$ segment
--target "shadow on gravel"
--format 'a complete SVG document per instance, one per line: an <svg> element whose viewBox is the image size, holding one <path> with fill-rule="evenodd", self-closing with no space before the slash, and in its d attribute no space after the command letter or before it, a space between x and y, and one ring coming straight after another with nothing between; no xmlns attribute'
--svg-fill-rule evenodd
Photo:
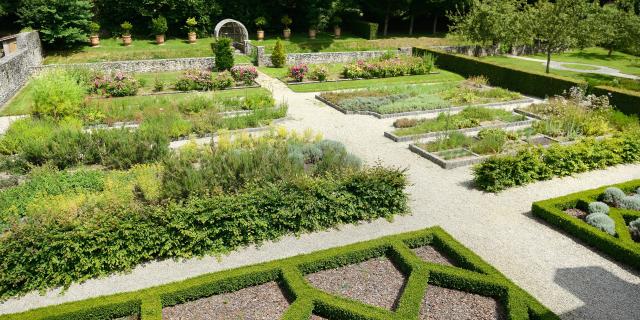
<svg viewBox="0 0 640 320"><path fill-rule="evenodd" d="M635 284L624 281L601 267L591 266L593 267L563 268L557 270L554 278L554 282L571 293L583 302L583 306L564 313L560 315L562 319L597 319L620 320L640 319L640 307L637 302L640 301L640 286Z"/></svg>

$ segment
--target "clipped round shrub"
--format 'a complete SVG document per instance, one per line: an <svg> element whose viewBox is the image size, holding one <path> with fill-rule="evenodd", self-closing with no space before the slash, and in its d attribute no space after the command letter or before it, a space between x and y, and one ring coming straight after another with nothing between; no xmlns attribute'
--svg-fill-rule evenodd
<svg viewBox="0 0 640 320"><path fill-rule="evenodd" d="M34 80L33 89L33 106L31 113L36 116L60 119L69 116L77 115L81 108L86 93L86 89L67 71L60 69L53 69L43 73Z"/></svg>
<svg viewBox="0 0 640 320"><path fill-rule="evenodd" d="M408 128L416 126L418 123L418 119L402 118L397 120L396 120L393 125L396 128Z"/></svg>
<svg viewBox="0 0 640 320"><path fill-rule="evenodd" d="M637 210L640 211L640 196L635 195L637 196L626 196L620 200L618 206L623 209L633 210Z"/></svg>
<svg viewBox="0 0 640 320"><path fill-rule="evenodd" d="M626 194L620 189L615 187L611 187L606 189L601 197L602 201L607 203L617 205L622 199L626 197Z"/></svg>
<svg viewBox="0 0 640 320"><path fill-rule="evenodd" d="M610 210L608 205L606 203L600 202L593 202L588 205L588 210L589 214L600 213L608 215Z"/></svg>
<svg viewBox="0 0 640 320"><path fill-rule="evenodd" d="M592 213L587 216L585 220L587 223L611 235L616 235L615 228L615 224L614 220L607 215L602 213Z"/></svg>
<svg viewBox="0 0 640 320"><path fill-rule="evenodd" d="M284 67L284 66L286 62L286 53L284 47L279 38L276 42L273 53L271 57L271 61L273 65L275 68L279 68Z"/></svg>
<svg viewBox="0 0 640 320"><path fill-rule="evenodd" d="M640 218L638 218L630 223L629 226L629 230L633 239L640 242Z"/></svg>

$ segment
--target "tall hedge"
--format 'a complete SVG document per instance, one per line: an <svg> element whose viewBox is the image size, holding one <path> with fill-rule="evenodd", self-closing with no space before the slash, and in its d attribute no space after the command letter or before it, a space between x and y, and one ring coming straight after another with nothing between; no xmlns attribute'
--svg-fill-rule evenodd
<svg viewBox="0 0 640 320"><path fill-rule="evenodd" d="M476 58L446 53L440 51L420 48L414 48L414 54L421 55L429 52L437 59L439 68L457 73L465 77L480 75L486 76L491 84L528 95L543 97L561 94L572 87L586 84L586 83L562 77L546 74L519 70L480 60ZM610 95L611 102L626 114L640 114L640 94L609 87L599 86L590 88L590 92L600 95Z"/></svg>
<svg viewBox="0 0 640 320"><path fill-rule="evenodd" d="M378 23L375 23L363 21L354 21L350 23L351 31L356 35L363 37L367 39L372 40L376 39L379 27Z"/></svg>

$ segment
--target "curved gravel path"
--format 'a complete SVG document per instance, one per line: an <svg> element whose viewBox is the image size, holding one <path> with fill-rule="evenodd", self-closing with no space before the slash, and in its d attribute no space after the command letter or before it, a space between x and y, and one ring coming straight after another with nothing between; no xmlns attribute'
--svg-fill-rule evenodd
<svg viewBox="0 0 640 320"><path fill-rule="evenodd" d="M614 68L591 64L565 62L553 61L553 59L550 63L550 68L559 70L570 71L580 73L590 73L606 75L622 78L633 79L635 80L640 78L639 76L623 73L619 70ZM507 55L507 57L512 58L529 61L535 62L539 62L546 66L547 60L511 55ZM581 65L596 68L592 70L579 69L568 67L571 65Z"/></svg>
<svg viewBox="0 0 640 320"><path fill-rule="evenodd" d="M43 296L33 293L19 299L10 300L0 305L0 314L124 291L130 291L188 278L207 273L277 259L432 226L439 225L456 238L565 319L640 319L640 276L531 217L530 208L532 202L600 186L640 178L640 165L619 166L608 170L587 173L568 178L546 181L496 194L485 194L470 187L471 172L469 168L445 170L409 151L406 143L395 143L383 137L383 132L390 129L393 119L381 120L369 116L345 115L315 100L313 93L294 93L278 80L261 75L258 80L263 86L273 91L275 99L289 102L289 120L283 124L290 129L302 130L309 128L323 133L325 138L341 141L354 153L370 164L377 162L388 165L406 168L412 185L408 188L411 198L412 215L397 218L392 222L381 220L356 226L348 225L337 230L287 237L275 243L267 243L259 248L251 247L237 251L219 260L215 256L178 262L171 260L150 263L139 267L129 274L118 275L74 285L62 296L56 289Z"/></svg>

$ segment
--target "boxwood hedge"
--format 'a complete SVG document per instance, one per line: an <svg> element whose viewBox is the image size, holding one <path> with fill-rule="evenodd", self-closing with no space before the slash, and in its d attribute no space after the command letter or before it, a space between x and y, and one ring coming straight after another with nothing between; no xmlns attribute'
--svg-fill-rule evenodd
<svg viewBox="0 0 640 320"><path fill-rule="evenodd" d="M282 319L289 320L307 320L313 312L329 319L355 319L372 320L395 319L418 319L424 295L429 284L451 288L493 297L502 303L510 319L560 319L535 299L454 239L438 226L424 230L385 237L365 242L256 265L205 275L187 280L138 291L107 296L42 308L17 314L0 316L0 320L25 319L66 319L70 320L91 319L110 319L139 313L142 320L161 320L162 308L205 297L274 281L279 283L292 303ZM311 286L304 280L304 274L360 262L385 255L390 259L409 277L395 311L390 311L326 293ZM425 262L412 252L411 248L429 244L450 255L461 268L441 265Z"/></svg>
<svg viewBox="0 0 640 320"><path fill-rule="evenodd" d="M577 193L561 197L538 202L532 204L532 211L535 216L539 217L558 229L583 241L587 244L603 252L619 262L626 264L640 271L640 245L631 238L627 225L630 221L640 218L640 211L611 208L609 215L616 223L616 235L612 236L588 224L584 221L564 213L564 210L571 208L587 209L588 204L598 200L608 186ZM634 192L640 185L640 180L635 180L614 186L628 192Z"/></svg>

